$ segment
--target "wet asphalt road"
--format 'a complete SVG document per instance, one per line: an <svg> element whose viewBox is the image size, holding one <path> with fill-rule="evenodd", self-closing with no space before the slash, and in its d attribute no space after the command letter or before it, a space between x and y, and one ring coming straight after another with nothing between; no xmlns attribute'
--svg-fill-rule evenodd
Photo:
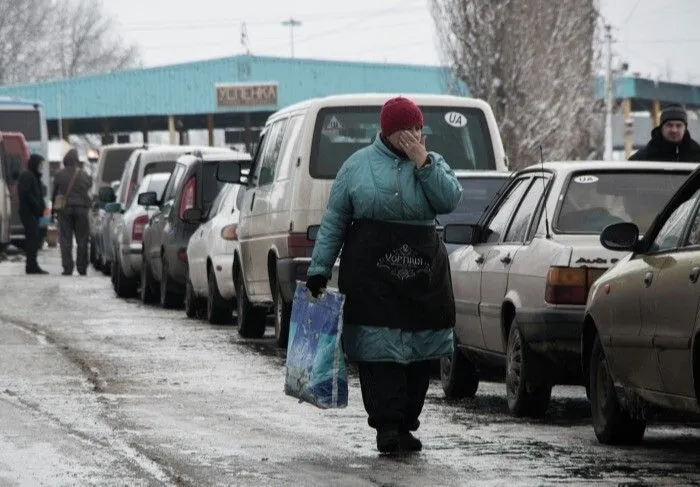
<svg viewBox="0 0 700 487"><path fill-rule="evenodd" d="M425 446L421 454L396 458L376 454L373 431L368 428L356 376L351 377L349 408L326 412L283 395L284 354L275 348L271 335L261 340L242 340L234 327L214 326L186 318L182 310L169 311L115 298L108 278L91 270L88 276L61 277L56 250L44 250L39 259L52 276L24 276L22 262L0 262L0 486L69 485L333 485L372 486L589 484L594 485L700 485L700 430L673 422L651 424L642 446L615 448L597 445L591 426L588 405L581 387L557 387L546 418L536 421L517 419L508 416L503 383L482 383L474 400L446 402L436 379L431 385L418 434Z"/></svg>

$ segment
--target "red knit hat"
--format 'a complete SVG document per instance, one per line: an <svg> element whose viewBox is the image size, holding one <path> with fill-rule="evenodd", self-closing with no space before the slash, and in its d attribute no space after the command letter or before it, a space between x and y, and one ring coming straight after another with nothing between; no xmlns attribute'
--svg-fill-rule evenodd
<svg viewBox="0 0 700 487"><path fill-rule="evenodd" d="M388 100L383 106L380 113L380 125L382 134L387 137L398 131L411 129L417 126L423 126L424 121L421 109L412 101L403 97L396 97Z"/></svg>

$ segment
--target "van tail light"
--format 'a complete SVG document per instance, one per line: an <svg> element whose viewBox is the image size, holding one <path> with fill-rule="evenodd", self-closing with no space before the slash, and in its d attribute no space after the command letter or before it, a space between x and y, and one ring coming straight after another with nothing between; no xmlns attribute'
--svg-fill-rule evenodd
<svg viewBox="0 0 700 487"><path fill-rule="evenodd" d="M132 242L142 241L143 237L144 229L149 219L147 215L142 215L137 217L134 221L132 228Z"/></svg>
<svg viewBox="0 0 700 487"><path fill-rule="evenodd" d="M288 234L288 248L290 257L294 258L297 257L311 257L313 249L314 243L313 241L307 239L307 234L299 232L292 232Z"/></svg>
<svg viewBox="0 0 700 487"><path fill-rule="evenodd" d="M188 209L194 208L195 203L196 191L196 179L192 176L186 183L183 188L182 192L182 196L178 213L181 220L184 220L184 212Z"/></svg>
<svg viewBox="0 0 700 487"><path fill-rule="evenodd" d="M554 266L549 269L547 277L545 296L545 301L550 304L575 305L585 305L591 285L606 271L604 269L580 267L576 268L566 267L558 267Z"/></svg>
<svg viewBox="0 0 700 487"><path fill-rule="evenodd" d="M238 239L237 232L237 225L235 224L231 224L222 228L221 233L221 237L225 240L236 240Z"/></svg>

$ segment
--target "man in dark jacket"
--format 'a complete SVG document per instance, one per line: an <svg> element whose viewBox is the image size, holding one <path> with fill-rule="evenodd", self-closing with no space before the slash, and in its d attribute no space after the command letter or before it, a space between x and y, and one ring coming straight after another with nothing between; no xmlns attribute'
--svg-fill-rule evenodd
<svg viewBox="0 0 700 487"><path fill-rule="evenodd" d="M41 269L37 261L37 254L40 244L40 235L39 220L43 215L45 208L40 169L44 159L41 155L33 154L29 157L27 169L20 174L18 181L19 215L25 231L25 237L24 248L26 256L25 270L27 274L48 274L45 270Z"/></svg>
<svg viewBox="0 0 700 487"><path fill-rule="evenodd" d="M649 143L630 157L629 160L655 161L682 162L700 162L700 145L692 139L687 128L687 114L683 108L673 104L663 110L660 117L660 125L652 130Z"/></svg>
<svg viewBox="0 0 700 487"><path fill-rule="evenodd" d="M65 155L63 161L64 169L60 170L54 177L52 196L54 208L56 208L56 196L62 195L66 205L57 211L58 217L61 255L63 269L63 275L72 275L74 266L72 247L74 234L77 245L77 258L75 264L80 275L86 275L88 263L89 220L88 215L91 201L88 193L92 184L91 178L80 168L78 153L75 149L71 149Z"/></svg>

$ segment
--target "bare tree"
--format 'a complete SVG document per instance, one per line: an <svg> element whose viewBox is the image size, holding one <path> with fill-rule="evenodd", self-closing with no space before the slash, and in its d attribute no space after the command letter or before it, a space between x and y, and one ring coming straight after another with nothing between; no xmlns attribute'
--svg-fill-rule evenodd
<svg viewBox="0 0 700 487"><path fill-rule="evenodd" d="M118 34L113 19L106 15L101 0L0 0L0 84L30 82L82 75L109 72L137 65L139 61L138 51L134 46L125 44Z"/></svg>
<svg viewBox="0 0 700 487"><path fill-rule="evenodd" d="M577 159L589 157L592 146L595 114L594 71L596 60L595 36L598 14L594 0L431 0L432 13L437 29L442 50L456 77L467 85L472 96L488 101L494 110L512 167L521 167L535 161L542 145L548 159Z"/></svg>
<svg viewBox="0 0 700 487"><path fill-rule="evenodd" d="M47 33L51 27L51 18L53 11L53 6L50 0L0 0L0 84L16 83L30 79L34 76L33 67L42 62L49 46Z"/></svg>
<svg viewBox="0 0 700 487"><path fill-rule="evenodd" d="M117 34L113 19L105 16L101 0L73 0L65 9L57 9L55 17L56 33L53 47L55 58L60 64L58 73L60 77L74 77L80 75L110 72L136 65L138 61L138 52L135 46L126 44Z"/></svg>

